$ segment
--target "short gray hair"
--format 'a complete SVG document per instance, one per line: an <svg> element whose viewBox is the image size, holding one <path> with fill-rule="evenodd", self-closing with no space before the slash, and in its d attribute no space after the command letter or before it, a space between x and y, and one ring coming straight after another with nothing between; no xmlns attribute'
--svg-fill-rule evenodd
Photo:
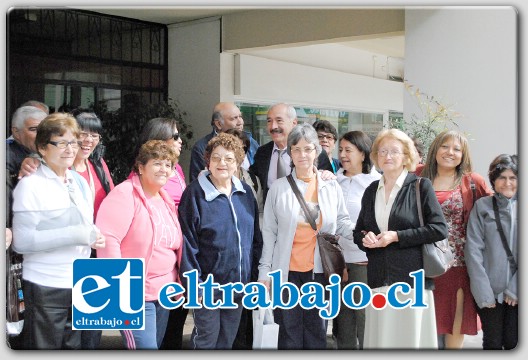
<svg viewBox="0 0 528 360"><path fill-rule="evenodd" d="M268 111L276 107L281 106L285 106L286 108L286 113L290 121L291 120L292 121L296 119L297 118L297 114L295 108L292 106L288 104L284 103L279 103L272 105L268 110Z"/></svg>
<svg viewBox="0 0 528 360"><path fill-rule="evenodd" d="M11 126L16 128L20 130L23 129L26 120L30 118L37 120L43 120L48 114L40 109L36 107L32 106L23 106L18 108L15 112L12 117Z"/></svg>
<svg viewBox="0 0 528 360"><path fill-rule="evenodd" d="M314 145L316 150L316 157L313 164L317 166L318 157L322 151L322 147L320 146L317 133L313 126L307 123L302 123L295 126L289 134L287 140L287 153L291 158L291 147L298 144L300 140L304 139L307 142ZM291 166L294 167L293 160Z"/></svg>

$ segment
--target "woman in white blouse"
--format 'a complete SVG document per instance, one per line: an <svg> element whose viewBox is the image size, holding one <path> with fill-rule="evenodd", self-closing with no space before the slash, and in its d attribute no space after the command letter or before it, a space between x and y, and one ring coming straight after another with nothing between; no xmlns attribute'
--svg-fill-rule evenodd
<svg viewBox="0 0 528 360"><path fill-rule="evenodd" d="M99 249L105 247L105 238L93 224L93 200L87 181L75 172L70 170L80 146L79 136L80 130L76 121L70 114L55 113L46 117L38 126L35 144L38 152L42 159L42 164L32 176L27 176L20 180L13 194L13 249L23 255L23 292L25 305L24 324L24 349L52 350L63 349L81 349L81 332L72 330L72 288L73 262L77 259L90 257L90 248Z"/></svg>
<svg viewBox="0 0 528 360"><path fill-rule="evenodd" d="M339 158L342 167L337 172L337 180L342 189L345 202L351 221L355 224L361 208L361 200L365 189L372 181L380 179L381 175L373 168L370 156L372 142L368 135L361 131L349 131L339 139ZM336 339L338 349L363 349L365 318L365 309L354 310L347 307L342 304L340 312L333 322L333 332ZM341 237L340 244L343 248L348 274L348 281L341 286L354 282L367 283L367 257L364 251L351 241ZM361 297L359 292L355 292L355 302L359 302Z"/></svg>

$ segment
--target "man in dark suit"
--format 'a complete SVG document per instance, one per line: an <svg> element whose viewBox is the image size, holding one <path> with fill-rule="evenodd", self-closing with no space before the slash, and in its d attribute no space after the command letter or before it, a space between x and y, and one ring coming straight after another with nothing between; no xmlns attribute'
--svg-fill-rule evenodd
<svg viewBox="0 0 528 360"><path fill-rule="evenodd" d="M244 122L240 109L233 103L229 102L220 102L214 106L212 118L211 120L212 132L199 139L194 145L191 152L190 169L190 181L194 181L205 167L204 153L208 142L219 133L233 128L245 132L250 141L250 147L242 164L242 166L247 170L253 162L254 155L259 145L249 132L243 130Z"/></svg>
<svg viewBox="0 0 528 360"><path fill-rule="evenodd" d="M254 162L250 168L260 180L264 193L264 202L270 186L277 178L290 174L291 170L291 157L286 153L288 135L297 123L297 117L296 112L293 106L283 103L273 105L268 111L267 116L267 130L273 140L259 147L254 157ZM325 152L322 152L318 158L318 169L332 171L332 166Z"/></svg>

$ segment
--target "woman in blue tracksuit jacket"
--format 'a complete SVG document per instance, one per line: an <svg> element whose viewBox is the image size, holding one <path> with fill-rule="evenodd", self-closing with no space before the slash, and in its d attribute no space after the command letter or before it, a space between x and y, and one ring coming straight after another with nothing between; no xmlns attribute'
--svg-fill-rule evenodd
<svg viewBox="0 0 528 360"><path fill-rule="evenodd" d="M262 246L262 239L259 227L257 204L250 187L233 176L244 158L244 152L238 139L232 135L222 133L209 141L205 154L208 171L203 172L187 187L182 196L178 211L185 244L182 258L181 275L190 270L197 270L198 283L205 282L211 273L216 284L221 284L240 282L246 285L252 278L256 280L256 273L252 277L252 268L256 269ZM191 337L191 343L194 349L231 349L238 330L242 309L242 294L235 294L234 301L239 307L235 309L208 309L204 307L193 311L195 325ZM214 290L214 298L202 299L203 293L200 287L197 295L201 302L215 300L223 296L220 290ZM187 285L187 278L182 276L183 284ZM193 285L190 280L188 285Z"/></svg>

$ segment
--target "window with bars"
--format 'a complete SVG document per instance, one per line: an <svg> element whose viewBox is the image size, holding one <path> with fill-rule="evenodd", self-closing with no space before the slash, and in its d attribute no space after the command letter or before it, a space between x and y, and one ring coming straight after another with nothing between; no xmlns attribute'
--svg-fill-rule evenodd
<svg viewBox="0 0 528 360"><path fill-rule="evenodd" d="M86 108L103 108L109 111L116 111L122 107L138 107L144 104L154 104L166 101L168 97L167 74L167 29L165 25L109 16L87 11L55 8L13 8L8 14L8 61L7 128L9 133L11 115L19 105L28 100L38 100L46 103L53 110L81 107Z"/></svg>

